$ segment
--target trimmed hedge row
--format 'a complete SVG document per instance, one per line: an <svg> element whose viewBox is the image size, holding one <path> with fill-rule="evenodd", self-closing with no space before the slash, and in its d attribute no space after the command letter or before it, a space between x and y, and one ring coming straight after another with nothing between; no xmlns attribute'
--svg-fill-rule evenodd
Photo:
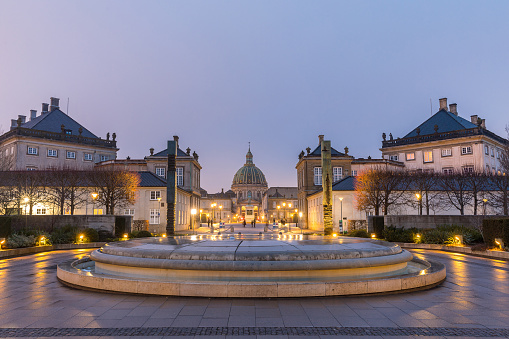
<svg viewBox="0 0 509 339"><path fill-rule="evenodd" d="M495 243L495 238L501 238L503 241L505 246L509 246L509 218L498 218L494 219L484 219L482 227L484 240L487 245L491 247L497 247Z"/></svg>

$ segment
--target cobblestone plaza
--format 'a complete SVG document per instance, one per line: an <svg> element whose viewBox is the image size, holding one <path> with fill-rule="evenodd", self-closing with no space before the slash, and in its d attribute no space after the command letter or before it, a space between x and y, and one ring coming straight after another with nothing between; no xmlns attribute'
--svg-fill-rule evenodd
<svg viewBox="0 0 509 339"><path fill-rule="evenodd" d="M6 259L1 262L0 337L49 337L74 336L95 338L104 337L214 337L287 338L297 336L309 336L317 338L336 337L421 337L508 337L509 331L508 262L438 251L412 250L413 254L420 258L441 261L447 266L448 278L443 284L431 290L399 294L353 297L286 299L220 299L141 296L103 293L71 289L62 285L56 278L56 265L63 261L79 258L88 254L91 250L68 250L42 253L28 256Z"/></svg>

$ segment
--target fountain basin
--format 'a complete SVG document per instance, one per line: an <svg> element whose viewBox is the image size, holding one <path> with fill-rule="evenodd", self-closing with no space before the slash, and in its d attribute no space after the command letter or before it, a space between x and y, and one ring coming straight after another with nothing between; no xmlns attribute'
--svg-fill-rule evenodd
<svg viewBox="0 0 509 339"><path fill-rule="evenodd" d="M288 235L268 236L201 236L166 238L150 238L110 243L91 253L89 259L58 265L57 275L62 282L76 287L121 292L168 295L215 297L293 297L360 294L401 291L435 286L445 279L445 267L438 263L432 263L412 258L412 254L396 245L387 242L368 239L337 237L325 238L316 236Z"/></svg>

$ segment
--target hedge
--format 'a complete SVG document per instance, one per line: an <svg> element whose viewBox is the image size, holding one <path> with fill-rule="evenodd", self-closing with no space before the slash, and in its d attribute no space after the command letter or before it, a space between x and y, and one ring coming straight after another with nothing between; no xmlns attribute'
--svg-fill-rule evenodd
<svg viewBox="0 0 509 339"><path fill-rule="evenodd" d="M12 220L11 217L7 216L0 216L0 238L6 238L10 236L12 232L11 227Z"/></svg>
<svg viewBox="0 0 509 339"><path fill-rule="evenodd" d="M491 219L483 219L482 229L483 237L486 244L491 247L496 247L495 238L502 238L505 246L509 245L509 218L495 218Z"/></svg>
<svg viewBox="0 0 509 339"><path fill-rule="evenodd" d="M383 237L384 229L384 217L382 216L375 216L372 218L373 224L373 230L376 236L376 238L380 238L379 239Z"/></svg>

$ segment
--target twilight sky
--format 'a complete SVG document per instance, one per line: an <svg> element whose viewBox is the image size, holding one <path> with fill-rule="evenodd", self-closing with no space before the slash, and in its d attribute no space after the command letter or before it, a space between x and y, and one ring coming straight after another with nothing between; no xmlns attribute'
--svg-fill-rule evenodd
<svg viewBox="0 0 509 339"><path fill-rule="evenodd" d="M200 155L202 187L211 192L229 188L234 174L244 163L249 140L256 164L265 173L269 186L296 186L296 165L300 151L318 145L318 134L324 134L340 152L346 145L354 157L380 157L382 131L400 138L430 116L430 100L436 113L439 98L447 97L458 104L459 115L467 119L474 113L486 119L487 129L505 137L504 126L508 124L509 62L509 1L276 1L192 1L100 1L0 0L0 130L8 130L10 119L37 109L52 96L59 97L64 111L70 97L69 115L103 139L107 132L117 132L119 158L144 158L153 146L158 152L174 134L179 135L181 149L189 147Z"/></svg>

